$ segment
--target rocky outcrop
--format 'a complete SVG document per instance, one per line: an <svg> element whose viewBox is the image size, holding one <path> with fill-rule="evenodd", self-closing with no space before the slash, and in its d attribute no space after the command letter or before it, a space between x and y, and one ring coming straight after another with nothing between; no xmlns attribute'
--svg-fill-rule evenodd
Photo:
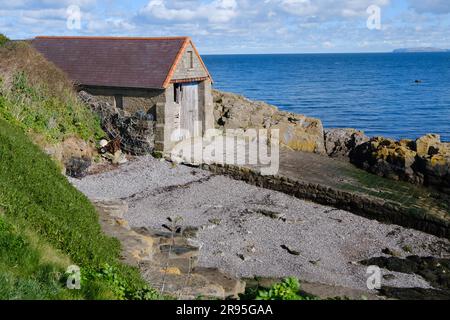
<svg viewBox="0 0 450 320"><path fill-rule="evenodd" d="M396 180L403 180L414 183L423 183L423 177L417 174L413 167L414 166L417 153L409 148L407 141L399 142L389 139L380 137L376 137L367 142L360 145L351 152L350 157L352 163L364 169L377 175Z"/></svg>
<svg viewBox="0 0 450 320"><path fill-rule="evenodd" d="M312 152L321 154L325 154L324 137L324 131L322 123L319 119L311 118L301 115L280 111L274 106L262 102L252 101L242 96L230 93L226 93L218 91L213 91L215 108L214 113L217 128L226 130L229 129L280 129L280 143L285 146L294 150L299 151Z"/></svg>
<svg viewBox="0 0 450 320"><path fill-rule="evenodd" d="M429 134L414 141L410 140L404 140L396 141L381 137L376 137L356 147L350 154L350 159L353 164L368 171L381 176L396 180L402 180L417 184L422 184L439 188L444 191L450 191L450 143L443 143L438 135Z"/></svg>
<svg viewBox="0 0 450 320"><path fill-rule="evenodd" d="M366 142L370 139L361 131L354 129L348 128L346 129L329 129L325 131L325 145L327 154L331 157L338 158L348 158L350 152L354 150L358 146Z"/></svg>
<svg viewBox="0 0 450 320"><path fill-rule="evenodd" d="M424 175L424 181L426 185L436 186L444 190L448 193L450 193L450 143L444 143L440 141L440 137L437 135L428 135L421 138L416 141L417 159L416 158L417 170Z"/></svg>

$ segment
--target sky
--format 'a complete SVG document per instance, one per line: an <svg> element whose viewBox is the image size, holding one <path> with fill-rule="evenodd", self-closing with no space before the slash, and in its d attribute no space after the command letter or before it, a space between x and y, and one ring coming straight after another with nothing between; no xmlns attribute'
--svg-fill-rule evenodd
<svg viewBox="0 0 450 320"><path fill-rule="evenodd" d="M191 36L202 54L291 53L377 52L390 51L394 49L429 46L450 49L450 0L226 0L147 0L125 1L101 0L0 0L0 32L13 39L32 38L39 35L104 36Z"/></svg>

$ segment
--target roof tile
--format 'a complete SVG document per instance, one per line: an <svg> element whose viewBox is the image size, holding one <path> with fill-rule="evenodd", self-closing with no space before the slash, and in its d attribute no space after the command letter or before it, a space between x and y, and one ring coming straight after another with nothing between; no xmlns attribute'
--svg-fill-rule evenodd
<svg viewBox="0 0 450 320"><path fill-rule="evenodd" d="M165 88L168 82L170 74L177 62L186 42L191 40L187 37L159 38L125 38L103 37L37 37L32 42L33 46L48 59L68 74L70 78L78 84L96 86L144 88Z"/></svg>

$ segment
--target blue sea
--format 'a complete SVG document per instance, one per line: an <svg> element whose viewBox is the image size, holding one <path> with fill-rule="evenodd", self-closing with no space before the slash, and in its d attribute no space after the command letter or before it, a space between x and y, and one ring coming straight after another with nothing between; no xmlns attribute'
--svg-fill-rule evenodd
<svg viewBox="0 0 450 320"><path fill-rule="evenodd" d="M357 128L365 131L367 135L414 139L427 133L436 133L441 135L443 141L450 141L450 53L380 53L378 54L304 54L282 55L214 55L204 56L204 60L215 82L215 88L244 95L251 99L264 101L277 106L283 110L320 118L326 128Z"/></svg>

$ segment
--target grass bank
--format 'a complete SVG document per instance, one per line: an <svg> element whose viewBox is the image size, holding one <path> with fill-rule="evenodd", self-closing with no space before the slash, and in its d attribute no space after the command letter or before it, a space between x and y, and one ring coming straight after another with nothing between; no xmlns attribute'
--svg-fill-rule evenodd
<svg viewBox="0 0 450 320"><path fill-rule="evenodd" d="M93 112L77 99L76 93L73 88L73 84L63 72L54 65L48 61L27 42L5 42L3 39L0 43L0 117L20 128L36 143L44 149L58 144L69 138L74 138L87 143L88 145L95 146L95 142L106 135L101 128L99 119Z"/></svg>
<svg viewBox="0 0 450 320"><path fill-rule="evenodd" d="M60 172L56 164L35 145L28 138L20 129L0 119L0 299L20 298L41 299L63 298L108 299L144 299L157 297L156 293L146 286L136 269L124 265L119 262L120 245L117 240L104 235L99 226L97 213L88 199L74 188ZM65 269L73 263L81 268L82 280L81 290L68 290L65 285Z"/></svg>
<svg viewBox="0 0 450 320"><path fill-rule="evenodd" d="M96 140L104 136L98 118L87 107L77 100L73 85L63 72L47 61L26 42L11 42L0 34L0 299L154 299L160 296L142 280L137 269L122 264L119 259L121 247L118 241L103 234L99 224L97 212L88 199L74 188L61 173L59 163L43 152L48 146L55 146L70 138L93 146ZM71 264L81 268L81 290L69 290L66 285L67 269Z"/></svg>

